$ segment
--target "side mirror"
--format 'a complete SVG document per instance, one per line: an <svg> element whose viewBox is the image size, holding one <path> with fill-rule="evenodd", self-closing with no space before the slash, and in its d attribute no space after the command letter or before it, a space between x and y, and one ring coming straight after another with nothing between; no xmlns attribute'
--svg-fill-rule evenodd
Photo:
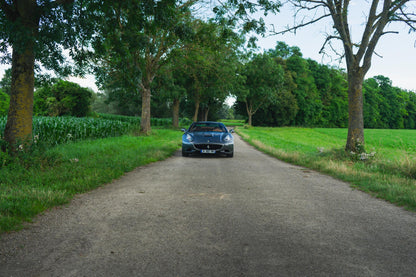
<svg viewBox="0 0 416 277"><path fill-rule="evenodd" d="M186 132L186 129L184 128L181 129L182 132Z"/></svg>
<svg viewBox="0 0 416 277"><path fill-rule="evenodd" d="M234 129L232 129L228 132L232 133L235 133Z"/></svg>

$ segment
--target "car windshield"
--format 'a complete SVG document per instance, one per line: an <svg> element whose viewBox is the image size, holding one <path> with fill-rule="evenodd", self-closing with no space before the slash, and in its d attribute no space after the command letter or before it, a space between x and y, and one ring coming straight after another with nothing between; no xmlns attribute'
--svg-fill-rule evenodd
<svg viewBox="0 0 416 277"><path fill-rule="evenodd" d="M226 132L226 128L222 125L217 123L194 123L190 128L190 132Z"/></svg>

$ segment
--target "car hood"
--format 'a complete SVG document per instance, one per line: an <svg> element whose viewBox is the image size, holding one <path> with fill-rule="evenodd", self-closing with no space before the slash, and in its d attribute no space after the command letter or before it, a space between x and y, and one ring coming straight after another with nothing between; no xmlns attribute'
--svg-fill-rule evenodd
<svg viewBox="0 0 416 277"><path fill-rule="evenodd" d="M211 132L191 132L193 133L189 133L193 138L193 142L196 143L218 143L222 142L225 137L226 135L227 137L227 133Z"/></svg>

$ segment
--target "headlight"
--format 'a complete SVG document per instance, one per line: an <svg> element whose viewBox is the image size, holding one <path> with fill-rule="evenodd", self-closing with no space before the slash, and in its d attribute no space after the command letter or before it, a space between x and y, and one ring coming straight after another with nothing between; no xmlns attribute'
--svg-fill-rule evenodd
<svg viewBox="0 0 416 277"><path fill-rule="evenodd" d="M226 135L228 136L225 136L224 141L227 142L228 142L232 140L232 137L230 135Z"/></svg>
<svg viewBox="0 0 416 277"><path fill-rule="evenodd" d="M186 140L188 140L190 142L194 141L193 140L192 136L188 134L186 136Z"/></svg>

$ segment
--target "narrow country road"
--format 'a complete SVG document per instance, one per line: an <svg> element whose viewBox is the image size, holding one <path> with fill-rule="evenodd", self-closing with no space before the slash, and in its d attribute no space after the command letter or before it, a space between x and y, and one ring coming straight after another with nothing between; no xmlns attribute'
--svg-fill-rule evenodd
<svg viewBox="0 0 416 277"><path fill-rule="evenodd" d="M37 218L29 228L16 233L2 235L0 239L0 276L170 276L174 277L213 276L416 276L416 213L409 212L350 188L347 184L309 170L284 163L259 152L236 137L235 158L211 157L181 157L180 152L165 161L138 168L120 179L89 193L76 197L71 204L51 211Z"/></svg>

